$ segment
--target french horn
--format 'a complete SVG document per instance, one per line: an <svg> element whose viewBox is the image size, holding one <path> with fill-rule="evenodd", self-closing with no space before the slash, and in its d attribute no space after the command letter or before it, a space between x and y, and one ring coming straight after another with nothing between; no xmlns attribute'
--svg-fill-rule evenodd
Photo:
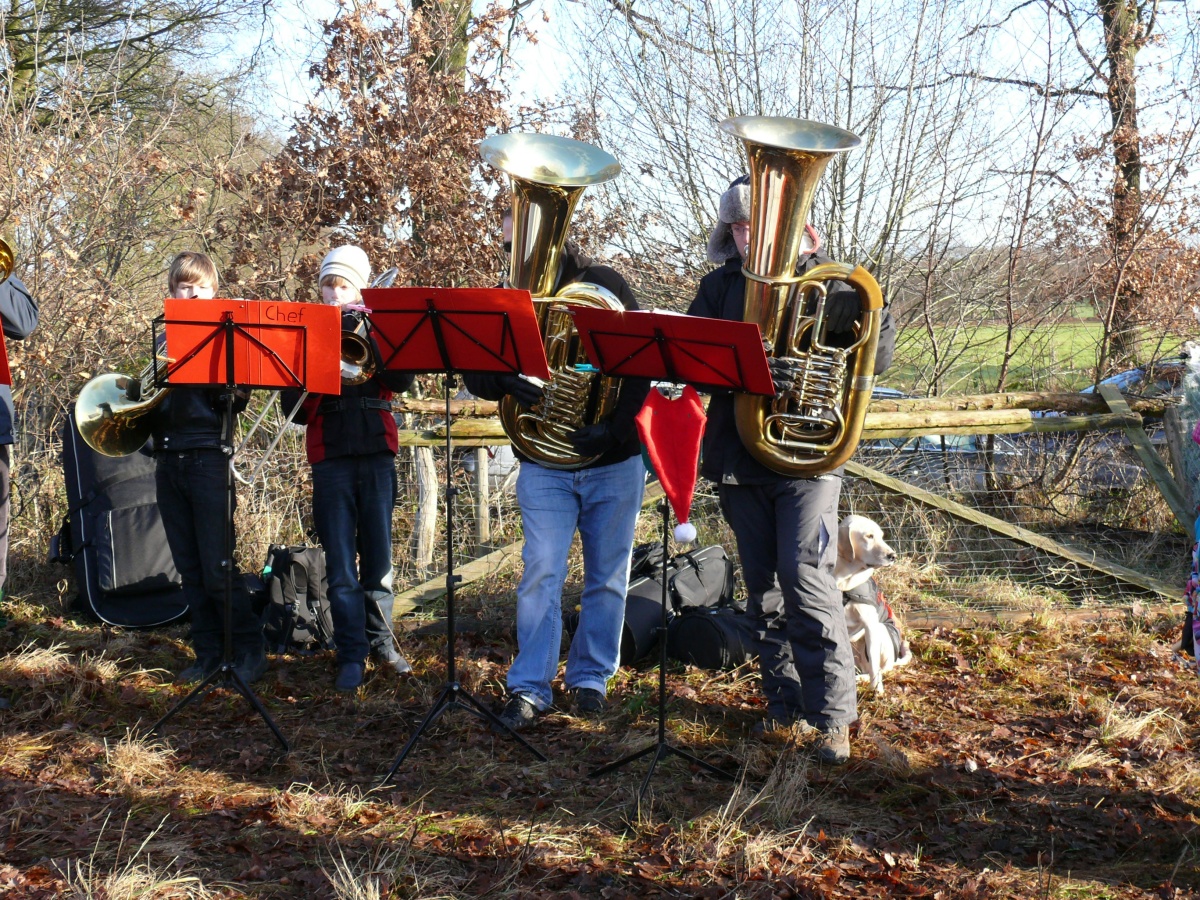
<svg viewBox="0 0 1200 900"><path fill-rule="evenodd" d="M749 245L742 271L746 278L744 320L758 324L772 356L790 359L798 373L791 387L773 398L738 393L734 399L735 420L741 441L753 458L771 470L790 477L815 477L840 467L851 458L859 442L874 382L874 368L883 308L881 287L864 267L841 263L821 264L802 274L795 274L805 227L818 181L832 157L858 147L862 140L851 132L827 124L786 117L739 116L722 121L720 129L742 141L748 155L751 196ZM825 299L832 281L846 282L859 296L860 310L848 348L827 344Z"/></svg>
<svg viewBox="0 0 1200 900"><path fill-rule="evenodd" d="M613 179L621 170L613 156L587 143L550 135L511 133L487 138L478 146L485 161L510 175L512 190L513 236L509 275L505 286L531 291L552 379L543 386L543 399L526 411L509 395L499 402L499 417L512 444L522 455L550 469L571 470L585 467L600 457L580 455L569 441L569 433L607 418L615 405L618 388L617 380L597 374L589 363L573 322L571 306L590 306L622 311L623 305L612 292L599 285L582 282L567 284L555 294L569 224L584 188Z"/></svg>
<svg viewBox="0 0 1200 900"><path fill-rule="evenodd" d="M96 376L87 382L76 401L75 412L76 424L81 437L96 453L111 457L127 456L138 451L151 436L152 426L148 414L162 402L169 389L155 384L156 364L160 359L150 363L137 378L117 373L107 373Z"/></svg>

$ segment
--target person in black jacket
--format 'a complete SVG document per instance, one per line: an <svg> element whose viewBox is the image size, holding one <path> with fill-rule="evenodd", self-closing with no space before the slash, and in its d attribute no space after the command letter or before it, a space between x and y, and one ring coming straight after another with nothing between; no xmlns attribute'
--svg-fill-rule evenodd
<svg viewBox="0 0 1200 900"><path fill-rule="evenodd" d="M717 483L722 511L735 535L748 596L748 613L755 617L762 684L768 707L763 729L806 723L822 732L817 754L825 761L840 764L850 759L849 726L857 719L855 669L842 603L833 575L837 549L838 507L842 476L841 469L815 478L797 478L777 473L755 460L741 443L734 418L734 395L719 391L711 397L702 449L701 475ZM705 276L688 311L691 315L742 321L747 280L741 268L749 243L750 195L749 178L742 176L720 198L718 222L708 241L708 257L720 267ZM853 324L861 308L857 293L846 284L832 282L826 303L829 342L842 347L853 343ZM895 344L894 323L885 309L874 370L877 376L890 366ZM810 228L796 268L799 273L830 260L819 252L816 232ZM790 387L795 374L788 360L769 357L777 393Z"/></svg>
<svg viewBox="0 0 1200 900"><path fill-rule="evenodd" d="M227 474L231 449L225 441L225 417L228 399L223 388L172 387L150 415L156 465L157 502L176 569L180 573L184 595L189 607L195 661L176 676L181 683L201 680L221 666L224 645L225 549ZM233 663L238 674L247 685L259 679L267 670L261 626L232 557L233 585L231 612ZM187 251L175 256L167 275L170 296L185 299L213 299L218 285L218 272L208 255ZM249 395L238 394L233 403L234 416L245 408Z"/></svg>
<svg viewBox="0 0 1200 900"><path fill-rule="evenodd" d="M607 684L617 669L634 530L643 495L645 474L634 420L651 386L647 379L622 379L614 409L607 418L574 431L569 438L580 455L600 457L592 464L577 470L554 470L522 456L516 485L524 532L523 575L517 593L517 654L507 674L508 699L500 713L501 720L514 731L527 727L554 703L551 682L557 674L562 630L562 590L566 579L568 555L576 530L581 536L584 561L584 582L578 626L571 643L563 679L579 713L594 715L606 709ZM568 241L554 290L577 281L607 287L628 310L638 307L626 281L610 267L596 265ZM478 397L496 401L509 394L523 407L530 408L542 398L542 388L516 375L465 375L467 389ZM511 215L505 215L505 241L511 241Z"/></svg>
<svg viewBox="0 0 1200 900"><path fill-rule="evenodd" d="M7 564L9 537L11 471L11 446L15 441L15 414L10 384L0 384L0 597L2 597L7 575ZM38 304L21 280L13 274L0 285L0 320L5 338L21 340L29 336L37 326L39 313Z"/></svg>
<svg viewBox="0 0 1200 900"><path fill-rule="evenodd" d="M343 360L343 382L341 396L309 394L294 421L307 426L306 448L313 475L313 519L325 554L328 589L338 667L334 688L349 693L363 683L367 654L403 675L412 668L396 647L391 626L393 606L392 514L397 494L397 478L394 459L398 449L396 423L390 407L393 394L409 389L414 376L379 370L361 385L346 382L359 373ZM365 251L350 245L333 248L321 263L320 278L321 301L344 308L343 330L352 330L356 323L352 309L361 303L361 291L368 283L371 268ZM301 400L299 391L283 391L281 401L285 415Z"/></svg>

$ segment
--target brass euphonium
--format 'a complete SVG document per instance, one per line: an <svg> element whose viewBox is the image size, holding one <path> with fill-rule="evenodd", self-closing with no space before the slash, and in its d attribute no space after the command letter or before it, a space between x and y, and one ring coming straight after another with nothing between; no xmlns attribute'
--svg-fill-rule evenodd
<svg viewBox="0 0 1200 900"><path fill-rule="evenodd" d="M146 367L138 378L116 373L102 374L91 379L82 389L75 406L76 425L83 440L97 453L111 457L127 456L139 450L151 435L152 425L147 415L162 402L169 389L155 384L155 361Z"/></svg>
<svg viewBox="0 0 1200 900"><path fill-rule="evenodd" d="M862 139L848 131L818 122L782 117L739 116L721 122L721 130L742 140L749 159L751 198L749 245L743 271L746 278L744 321L757 323L774 356L790 358L800 372L790 389L773 398L742 394L734 397L736 423L741 441L753 457L767 468L790 477L814 477L832 471L850 459L859 441L874 382L874 368L883 308L882 293L876 280L861 266L838 263L821 264L798 276L796 268L807 218L820 177L831 157L857 147ZM844 281L857 292L861 305L851 345L843 348L826 344L825 300L831 281ZM815 294L814 311L805 312Z"/></svg>
<svg viewBox="0 0 1200 900"><path fill-rule="evenodd" d="M13 272L15 265L15 255L9 243L0 237L0 283L6 281Z"/></svg>
<svg viewBox="0 0 1200 900"><path fill-rule="evenodd" d="M593 306L622 311L623 303L606 288L585 282L570 283L554 294L571 217L584 188L615 178L621 165L609 154L584 142L548 135L511 133L488 138L479 145L484 160L510 175L512 186L513 241L507 286L531 291L552 379L543 386L544 396L531 410L523 410L510 395L500 400L500 419L511 442L522 455L548 468L566 470L582 468L600 457L579 455L567 436L578 428L606 419L615 404L618 386L614 379L598 375L589 364L570 313L570 306Z"/></svg>

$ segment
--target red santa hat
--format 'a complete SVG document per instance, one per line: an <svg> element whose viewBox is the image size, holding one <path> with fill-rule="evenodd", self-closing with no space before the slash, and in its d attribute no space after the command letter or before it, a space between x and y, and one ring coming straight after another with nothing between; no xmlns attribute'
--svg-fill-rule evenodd
<svg viewBox="0 0 1200 900"><path fill-rule="evenodd" d="M694 542L698 533L689 521L697 474L701 441L706 419L702 403L694 388L687 386L679 398L672 401L657 390L651 391L636 419L638 433L647 455L678 521L674 531L675 540L682 544Z"/></svg>

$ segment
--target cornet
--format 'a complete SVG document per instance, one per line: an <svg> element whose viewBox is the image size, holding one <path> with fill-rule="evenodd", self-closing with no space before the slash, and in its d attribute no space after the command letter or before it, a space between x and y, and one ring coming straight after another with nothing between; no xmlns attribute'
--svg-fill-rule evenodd
<svg viewBox="0 0 1200 900"><path fill-rule="evenodd" d="M364 306L346 309L343 315L343 328L341 342L342 383L350 385L363 384L375 374L379 362L376 356L370 334L372 327L368 311ZM381 274L370 284L370 288L386 288L392 286L399 273L398 268L392 267Z"/></svg>

